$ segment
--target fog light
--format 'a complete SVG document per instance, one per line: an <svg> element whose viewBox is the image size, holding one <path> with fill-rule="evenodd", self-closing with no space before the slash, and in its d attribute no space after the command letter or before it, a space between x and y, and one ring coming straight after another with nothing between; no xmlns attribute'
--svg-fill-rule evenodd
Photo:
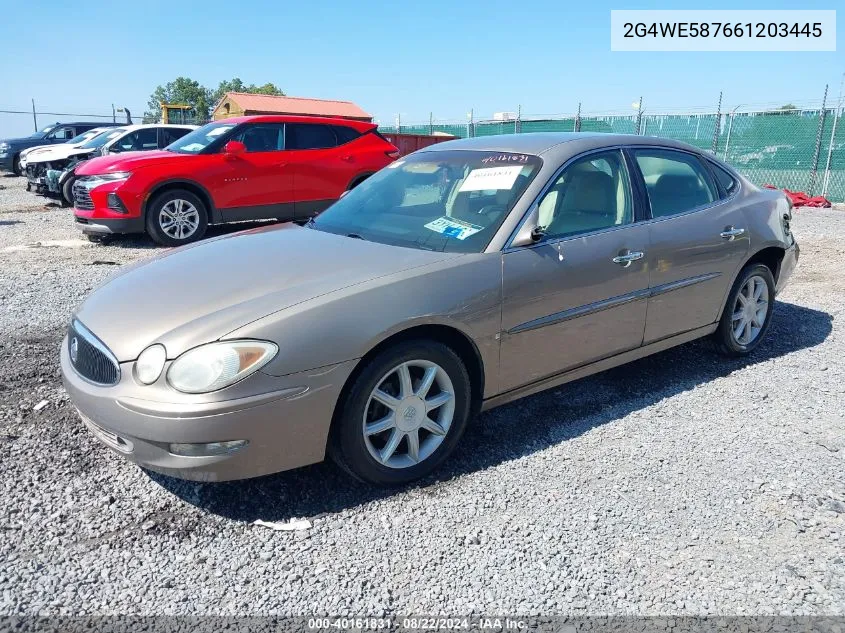
<svg viewBox="0 0 845 633"><path fill-rule="evenodd" d="M109 192L107 198L107 207L112 210L120 213L127 214L128 211L117 194L113 192Z"/></svg>
<svg viewBox="0 0 845 633"><path fill-rule="evenodd" d="M169 452L175 455L193 457L216 456L234 453L249 444L247 440L236 440L234 441L229 441L206 443L171 443L169 446Z"/></svg>

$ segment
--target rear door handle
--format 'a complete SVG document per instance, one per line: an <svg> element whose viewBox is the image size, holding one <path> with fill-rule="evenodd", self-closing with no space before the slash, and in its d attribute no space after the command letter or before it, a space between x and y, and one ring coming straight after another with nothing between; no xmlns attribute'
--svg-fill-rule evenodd
<svg viewBox="0 0 845 633"><path fill-rule="evenodd" d="M627 252L623 252L616 256L612 258L613 263L619 264L623 267L627 267L630 266L631 262L644 258L644 252L628 251Z"/></svg>
<svg viewBox="0 0 845 633"><path fill-rule="evenodd" d="M730 227L726 227L724 231L720 233L720 237L724 239L729 241L733 240L737 237L742 235L746 232L744 228L735 228L732 226L728 226Z"/></svg>

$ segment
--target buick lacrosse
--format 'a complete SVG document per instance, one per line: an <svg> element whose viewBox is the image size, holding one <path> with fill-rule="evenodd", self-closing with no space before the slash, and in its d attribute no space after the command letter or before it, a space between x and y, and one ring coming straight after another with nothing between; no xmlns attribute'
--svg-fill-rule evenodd
<svg viewBox="0 0 845 633"><path fill-rule="evenodd" d="M102 443L144 467L176 477L208 481L254 477L321 461L327 454L352 475L374 484L398 484L426 475L453 455L470 417L485 409L708 335L724 355L746 355L763 342L777 295L795 268L799 249L790 231L791 205L781 192L760 189L711 155L677 141L637 136L541 133L456 140L436 145L391 163L304 226L285 224L243 232L180 248L128 268L93 292L74 314L60 352L63 381L85 424Z"/></svg>

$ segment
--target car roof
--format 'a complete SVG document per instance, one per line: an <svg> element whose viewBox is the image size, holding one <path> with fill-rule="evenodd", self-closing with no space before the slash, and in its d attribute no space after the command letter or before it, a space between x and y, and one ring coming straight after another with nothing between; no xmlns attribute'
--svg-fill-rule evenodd
<svg viewBox="0 0 845 633"><path fill-rule="evenodd" d="M700 153L701 149L682 142L664 138L636 135L616 134L596 132L538 132L530 133L495 135L452 140L429 146L419 151L424 152L447 150L464 150L513 152L539 155L552 154L573 154L592 149L615 146L657 145Z"/></svg>
<svg viewBox="0 0 845 633"><path fill-rule="evenodd" d="M230 123L234 124L249 123L317 123L329 125L340 125L354 128L360 131L374 129L378 126L373 123L337 117L310 116L300 115L251 115L247 116L232 117L213 121L213 123Z"/></svg>
<svg viewBox="0 0 845 633"><path fill-rule="evenodd" d="M119 126L129 132L141 129L152 128L167 128L196 129L200 126L188 124L171 124L154 123L150 124L139 124L125 125Z"/></svg>

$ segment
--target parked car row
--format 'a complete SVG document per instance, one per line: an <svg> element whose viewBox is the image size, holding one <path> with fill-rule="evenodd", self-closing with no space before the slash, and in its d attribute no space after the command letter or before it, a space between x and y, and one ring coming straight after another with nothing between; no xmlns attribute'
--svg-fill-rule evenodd
<svg viewBox="0 0 845 633"><path fill-rule="evenodd" d="M158 243L172 247L201 239L208 225L236 221L269 219L306 221L399 156L398 149L378 133L376 124L345 119L299 116L266 115L232 118L210 123L183 136L158 151L120 153L93 158L75 165L72 193L76 225L94 241L115 233L147 233Z"/></svg>
<svg viewBox="0 0 845 633"><path fill-rule="evenodd" d="M80 142L75 139L67 143L28 150L21 156L21 166L27 178L27 189L45 194L59 196L68 204L73 204L72 188L75 181L75 169L81 163L94 157L129 152L140 152L160 149L169 145L199 127L192 125L146 124L148 125L130 125L108 128L99 128L99 133Z"/></svg>
<svg viewBox="0 0 845 633"><path fill-rule="evenodd" d="M118 123L72 122L68 123L55 123L27 137L2 139L0 143L0 171L12 172L17 175L22 175L21 156L25 150L38 146L46 146L68 142L72 140L76 141L79 136L95 128L116 127Z"/></svg>

